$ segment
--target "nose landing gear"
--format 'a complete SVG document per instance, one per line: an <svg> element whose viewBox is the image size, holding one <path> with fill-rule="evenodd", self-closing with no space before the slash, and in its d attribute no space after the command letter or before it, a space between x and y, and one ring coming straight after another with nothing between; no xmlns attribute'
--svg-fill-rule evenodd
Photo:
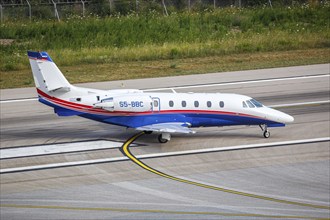
<svg viewBox="0 0 330 220"><path fill-rule="evenodd" d="M259 126L263 132L264 139L265 138L269 138L270 137L270 133L267 128L267 125L265 124L261 125L259 125Z"/></svg>

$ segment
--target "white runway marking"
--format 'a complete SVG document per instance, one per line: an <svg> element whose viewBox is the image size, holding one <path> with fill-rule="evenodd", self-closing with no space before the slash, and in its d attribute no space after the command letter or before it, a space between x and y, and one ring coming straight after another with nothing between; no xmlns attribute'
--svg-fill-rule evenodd
<svg viewBox="0 0 330 220"><path fill-rule="evenodd" d="M51 144L49 145L42 145L26 147L10 148L4 149L0 149L0 159L7 159L20 157L35 156L62 153L66 153L82 151L95 150L106 149L119 148L124 143L111 141L101 140L96 141L87 141L72 143Z"/></svg>
<svg viewBox="0 0 330 220"><path fill-rule="evenodd" d="M330 103L330 100L327 100L323 101L319 101L307 102L299 103L283 104L273 105L267 106L272 108L287 107L292 107L299 106L310 105L321 104L325 104Z"/></svg>
<svg viewBox="0 0 330 220"><path fill-rule="evenodd" d="M321 142L325 142L330 141L330 137L321 137L323 138L305 139L287 141L267 143L255 144L243 145L224 147L212 148L193 150L179 151L163 153L159 153L142 155L136 156L136 158L141 159L172 156L185 155L193 154L206 153L226 151L247 149L258 148L273 147L289 145L293 145L310 143ZM125 161L130 160L126 157L117 157L113 158L109 158L90 160L69 162L49 164L39 165L33 166L19 167L0 169L0 174L8 173L28 171L56 168L74 166L89 165L93 164L114 162Z"/></svg>
<svg viewBox="0 0 330 220"><path fill-rule="evenodd" d="M48 199L24 199L21 198L17 199L0 199L4 203L13 203L18 204L25 203L38 204L42 203L46 205L50 205L58 203L62 203L66 205L78 204L89 205L97 205L101 204L112 205L125 205L123 206L131 205L136 205L135 201L130 202L112 201L104 201L82 200L70 200ZM256 207L253 203L249 206L247 205L242 206L238 204L236 205L228 205L220 204L218 205L214 205L213 207L229 209L251 210L255 210L257 208L264 210L279 211L293 211L297 210L293 208L273 207L266 207L260 206ZM179 207L177 206L192 208L210 206L208 205L189 204L181 203L177 203L163 202L159 203L143 202L139 202L140 205L160 207L168 206L171 207ZM304 210L300 209L299 212L304 213L310 213L310 210ZM314 210L312 211L315 213L324 213L324 210ZM117 185L113 183L112 185ZM116 184L119 186L121 184Z"/></svg>
<svg viewBox="0 0 330 220"><path fill-rule="evenodd" d="M280 78L267 79L251 80L235 82L231 82L217 83L212 84L194 85L183 86L171 87L157 88L153 89L149 89L143 90L148 92L153 91L170 90L179 89L196 88L211 87L217 86L234 85L244 84L261 83L267 82L284 81L294 80L309 79L317 78L330 77L330 75L328 74L321 74L323 75L305 76L288 77Z"/></svg>
<svg viewBox="0 0 330 220"><path fill-rule="evenodd" d="M26 99L18 99L6 100L2 100L1 99L0 104L9 103L21 102L36 101L39 99L35 98L28 98Z"/></svg>
<svg viewBox="0 0 330 220"><path fill-rule="evenodd" d="M159 91L166 90L170 90L175 93L175 89L199 88L208 87L222 86L229 85L251 84L256 83L272 82L279 81L299 80L304 79L310 79L319 78L330 77L330 75L328 74L320 74L322 75L304 76L289 77L279 78L267 79L251 80L235 82L227 82L211 84L193 85L181 86L173 87L169 87L150 89L148 89L142 90L146 92ZM0 104L11 103L20 102L35 101L38 99L36 98L29 98L25 99L20 99L4 100L0 100Z"/></svg>

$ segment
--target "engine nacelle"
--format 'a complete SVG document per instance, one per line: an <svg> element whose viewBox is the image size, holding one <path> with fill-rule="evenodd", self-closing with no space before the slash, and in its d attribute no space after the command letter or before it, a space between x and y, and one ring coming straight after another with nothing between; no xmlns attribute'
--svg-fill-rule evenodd
<svg viewBox="0 0 330 220"><path fill-rule="evenodd" d="M126 95L114 97L112 97L101 100L101 102L97 103L94 104L95 108L100 108L109 111L130 112L144 112L151 111L152 109L152 100L150 96L140 94L142 95Z"/></svg>

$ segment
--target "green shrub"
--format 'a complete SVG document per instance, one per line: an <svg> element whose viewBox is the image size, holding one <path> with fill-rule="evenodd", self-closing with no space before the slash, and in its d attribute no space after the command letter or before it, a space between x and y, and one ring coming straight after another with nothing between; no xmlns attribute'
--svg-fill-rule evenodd
<svg viewBox="0 0 330 220"><path fill-rule="evenodd" d="M0 45L0 54L1 58L0 69L4 71L15 70L29 66L25 55L27 50L38 50L49 51L60 65L75 65L81 63L100 63L139 60L174 59L188 57L198 57L246 52L286 50L321 47L329 47L329 32L327 28L329 24L329 5L320 7L268 8L256 8L244 9L226 8L213 11L173 13L167 17L155 11L151 11L138 15L134 13L123 16L112 16L101 18L92 16L84 18L78 17L70 17L60 22L53 20L48 20L29 22L23 21L7 22L0 25L0 39L14 39L13 43L6 45Z"/></svg>

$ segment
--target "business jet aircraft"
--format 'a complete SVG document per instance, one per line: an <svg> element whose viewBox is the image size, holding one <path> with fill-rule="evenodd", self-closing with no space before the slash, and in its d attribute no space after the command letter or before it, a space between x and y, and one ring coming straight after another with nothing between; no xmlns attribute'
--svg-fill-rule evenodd
<svg viewBox="0 0 330 220"><path fill-rule="evenodd" d="M267 138L271 135L267 127L280 127L294 120L292 116L265 106L250 97L236 94L214 93L151 93L140 90L133 89L101 90L77 87L70 84L46 52L36 52L28 51L28 55L32 71L40 102L54 108L55 113L60 116L73 116L75 115L105 123L117 125L144 131L147 133L155 132L159 133L158 139L160 143L165 143L171 139L171 133L196 133L190 128L199 127L223 126L242 125L259 125L263 132L263 137Z"/></svg>

